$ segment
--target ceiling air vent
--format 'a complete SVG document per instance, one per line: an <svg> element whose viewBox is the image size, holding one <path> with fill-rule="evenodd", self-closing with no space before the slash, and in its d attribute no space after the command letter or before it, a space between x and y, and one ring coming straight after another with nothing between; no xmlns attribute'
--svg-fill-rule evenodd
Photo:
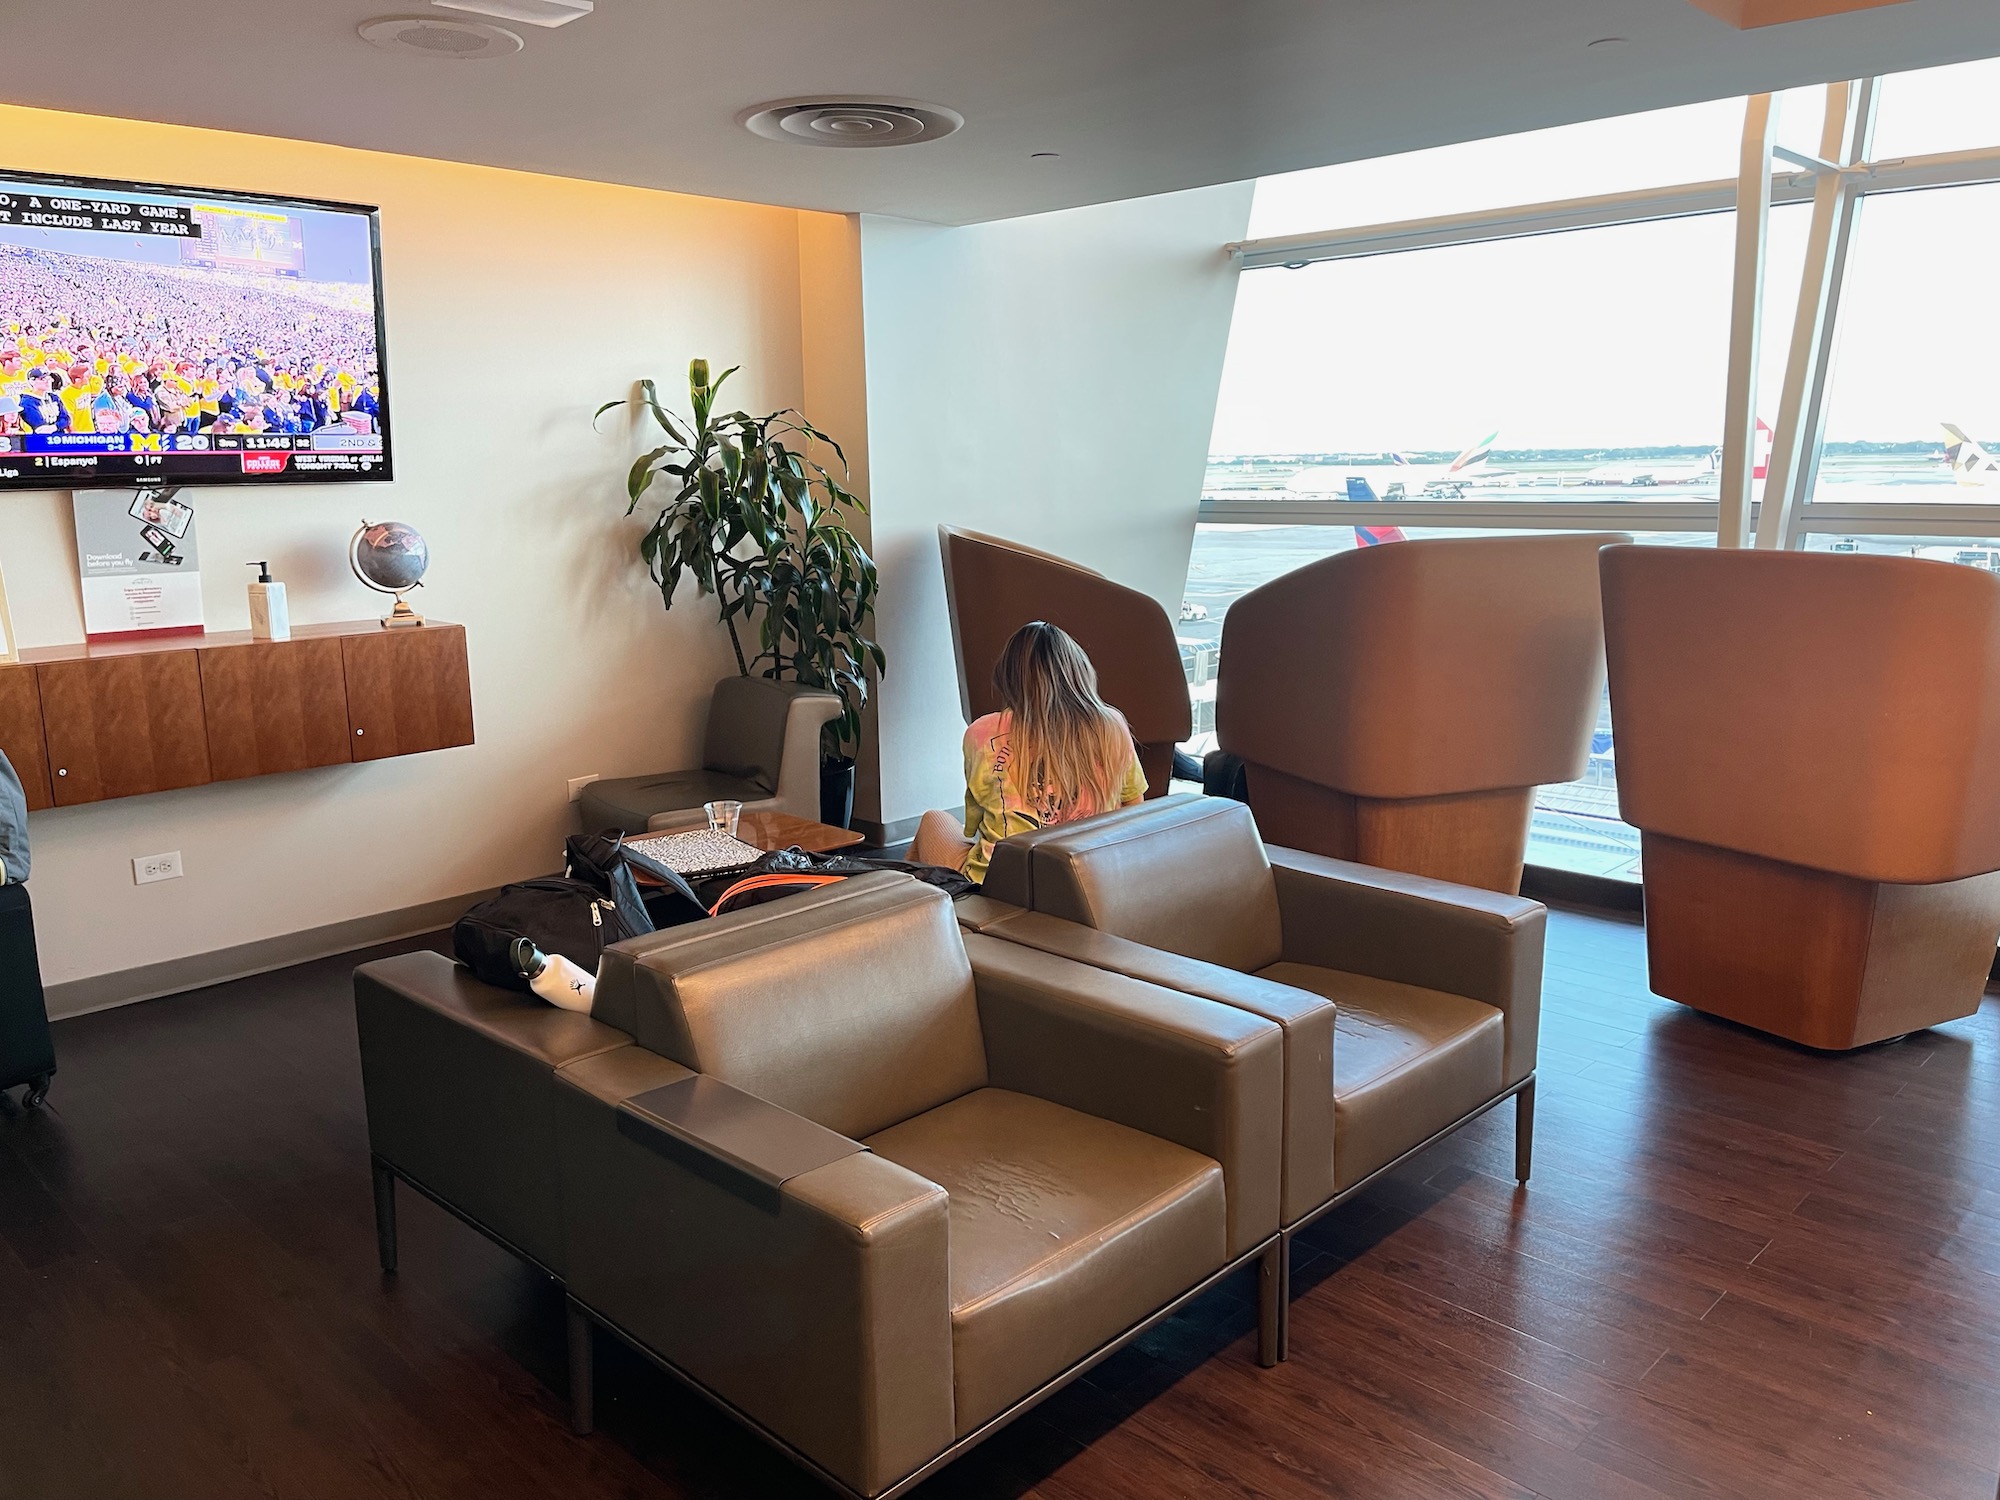
<svg viewBox="0 0 2000 1500"><path fill-rule="evenodd" d="M850 148L898 146L936 139L953 133L963 125L963 117L947 108L901 100L839 98L787 100L759 106L740 117L743 124L756 134L772 140L825 147Z"/></svg>
<svg viewBox="0 0 2000 1500"><path fill-rule="evenodd" d="M362 23L357 30L363 39L384 50L452 60L469 60L498 57L515 53L523 47L522 38L509 30L489 24L430 16L416 17L382 17Z"/></svg>

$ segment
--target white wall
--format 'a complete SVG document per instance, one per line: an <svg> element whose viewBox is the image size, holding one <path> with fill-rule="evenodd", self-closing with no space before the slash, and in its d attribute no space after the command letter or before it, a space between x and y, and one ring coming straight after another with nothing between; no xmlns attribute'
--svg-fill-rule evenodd
<svg viewBox="0 0 2000 1500"><path fill-rule="evenodd" d="M961 228L939 228L868 215L861 220L873 540L884 581L878 628L890 665L880 696L880 818L891 825L962 799L961 720L936 534L940 522L970 526L1065 555L1152 594L1175 614L1181 601L1237 279L1220 247L1246 233L1253 185L1245 183Z"/></svg>
<svg viewBox="0 0 2000 1500"><path fill-rule="evenodd" d="M195 491L209 628L246 627L245 560L270 558L299 623L379 615L383 602L348 575L343 548L362 517L406 519L429 537L434 561L418 609L467 625L478 743L465 749L38 813L31 819L42 963L50 985L115 973L452 897L551 868L573 820L564 780L593 771L611 777L691 763L697 752L709 684L730 669L725 641L691 593L666 616L632 549L639 527L623 518L623 474L642 434L612 417L594 434L590 412L647 373L673 389L692 354L743 367L729 391L753 410L802 400L800 215L783 210L251 137L0 107L8 167L241 189L380 204L397 470L395 483L265 491ZM82 638L68 494L0 496L0 555L24 645L58 644ZM129 859L178 848L185 878L135 889Z"/></svg>

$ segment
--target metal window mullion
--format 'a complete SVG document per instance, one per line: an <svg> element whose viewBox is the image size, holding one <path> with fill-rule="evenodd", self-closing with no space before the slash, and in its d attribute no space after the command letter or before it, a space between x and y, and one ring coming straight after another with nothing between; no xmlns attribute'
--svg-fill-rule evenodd
<svg viewBox="0 0 2000 1500"><path fill-rule="evenodd" d="M1716 546L1741 549L1750 543L1763 286L1767 253L1771 194L1770 161L1775 139L1776 117L1771 94L1758 94L1747 99L1738 178L1732 298Z"/></svg>
<svg viewBox="0 0 2000 1500"><path fill-rule="evenodd" d="M1477 243L1731 211L1736 201L1738 181L1715 180L1386 223L1232 242L1223 248L1246 270L1294 266L1461 244ZM1843 171L1860 194L2000 182L2000 146L1867 163L1865 157ZM1780 173L1770 183L1772 204L1811 203L1817 194L1814 173Z"/></svg>
<svg viewBox="0 0 2000 1500"><path fill-rule="evenodd" d="M1755 543L1758 548L1776 549L1790 530L1791 519L1801 500L1800 485L1810 465L1805 445L1812 441L1806 409L1824 389L1826 334L1832 324L1829 312L1834 239L1853 191L1837 167L1818 174L1803 267ZM1836 82L1826 85L1821 155L1831 163L1845 162L1851 145L1855 84Z"/></svg>
<svg viewBox="0 0 2000 1500"><path fill-rule="evenodd" d="M1952 502L1933 503L1913 502L1820 502L1807 507L1796 523L1801 534L1968 536L1973 537L2000 536L2000 505Z"/></svg>
<svg viewBox="0 0 2000 1500"><path fill-rule="evenodd" d="M1697 532L1714 530L1718 508L1714 500L1654 501L1567 500L1561 501L1421 501L1391 502L1295 501L1204 499L1198 511L1198 521L1207 524L1366 526L1396 525L1481 530L1620 530Z"/></svg>
<svg viewBox="0 0 2000 1500"><path fill-rule="evenodd" d="M1795 488L1795 502L1789 497L1776 545L1791 551L1804 547L1804 518L1815 502L1818 475L1824 452L1828 382L1832 373L1847 272L1865 194L1854 174L1843 174L1831 236L1826 274L1825 309L1814 354L1813 378L1807 388L1802 420L1801 461ZM1881 82L1880 78L1863 79L1854 87L1843 148L1845 161L1851 166L1867 162L1872 146Z"/></svg>

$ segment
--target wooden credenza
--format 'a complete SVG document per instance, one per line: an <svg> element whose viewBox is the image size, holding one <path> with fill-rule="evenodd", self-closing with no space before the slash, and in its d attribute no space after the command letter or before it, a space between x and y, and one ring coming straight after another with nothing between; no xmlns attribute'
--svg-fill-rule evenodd
<svg viewBox="0 0 2000 1500"><path fill-rule="evenodd" d="M419 628L387 630L372 620L297 627L287 642L259 641L241 632L30 650L19 664L0 664L0 747L19 772L32 810L472 744L474 736L465 633L461 626L433 622Z"/></svg>

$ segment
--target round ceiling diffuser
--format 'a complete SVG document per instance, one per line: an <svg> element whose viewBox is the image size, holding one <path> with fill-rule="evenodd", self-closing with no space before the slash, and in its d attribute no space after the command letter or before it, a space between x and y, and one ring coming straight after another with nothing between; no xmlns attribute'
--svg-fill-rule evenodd
<svg viewBox="0 0 2000 1500"><path fill-rule="evenodd" d="M962 116L943 107L900 100L839 98L786 100L759 106L740 117L744 126L764 138L801 144L841 148L896 146L937 139L955 132L964 124Z"/></svg>
<svg viewBox="0 0 2000 1500"><path fill-rule="evenodd" d="M383 50L454 60L469 60L498 57L518 52L524 46L522 38L512 31L485 23L428 16L379 17L361 24L357 29L363 39Z"/></svg>

